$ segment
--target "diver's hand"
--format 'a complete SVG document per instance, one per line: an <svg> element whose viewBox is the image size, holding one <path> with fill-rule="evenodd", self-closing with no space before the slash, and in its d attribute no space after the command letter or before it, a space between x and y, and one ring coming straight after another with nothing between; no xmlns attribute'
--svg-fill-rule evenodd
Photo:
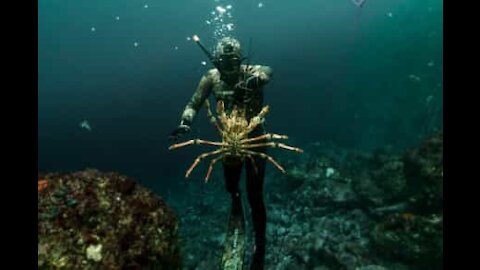
<svg viewBox="0 0 480 270"><path fill-rule="evenodd" d="M190 132L190 126L186 125L179 125L169 136L169 140L174 141L176 141L185 134Z"/></svg>

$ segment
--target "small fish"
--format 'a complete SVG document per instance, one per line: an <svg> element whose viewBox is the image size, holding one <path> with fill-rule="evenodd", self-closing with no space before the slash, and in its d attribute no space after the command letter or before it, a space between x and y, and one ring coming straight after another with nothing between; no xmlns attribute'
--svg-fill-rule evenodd
<svg viewBox="0 0 480 270"><path fill-rule="evenodd" d="M85 121L82 121L79 125L80 128L85 129L89 131L91 131L92 130L90 125L88 121L87 120L83 120Z"/></svg>

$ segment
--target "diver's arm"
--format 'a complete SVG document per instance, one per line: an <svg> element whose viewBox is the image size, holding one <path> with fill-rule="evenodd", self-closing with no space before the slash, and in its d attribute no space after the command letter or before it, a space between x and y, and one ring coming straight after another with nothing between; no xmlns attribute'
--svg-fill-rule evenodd
<svg viewBox="0 0 480 270"><path fill-rule="evenodd" d="M273 75L273 71L271 67L267 66L258 66L257 71L258 75L260 79L264 84L269 82L271 79Z"/></svg>
<svg viewBox="0 0 480 270"><path fill-rule="evenodd" d="M190 126L193 122L195 118L197 113L200 109L209 95L213 86L212 77L210 73L203 76L200 81L196 90L182 113L180 125L185 125Z"/></svg>
<svg viewBox="0 0 480 270"><path fill-rule="evenodd" d="M182 114L180 123L178 127L170 134L169 138L172 140L176 140L184 134L189 132L191 130L191 126L195 118L198 111L201 107L210 93L213 85L212 80L211 72L208 74L203 76L195 92L186 106Z"/></svg>
<svg viewBox="0 0 480 270"><path fill-rule="evenodd" d="M270 81L273 74L272 68L268 66L256 65L252 67L254 68L248 69L249 74L248 76L242 84L243 84L248 88L253 88L265 85L266 84Z"/></svg>

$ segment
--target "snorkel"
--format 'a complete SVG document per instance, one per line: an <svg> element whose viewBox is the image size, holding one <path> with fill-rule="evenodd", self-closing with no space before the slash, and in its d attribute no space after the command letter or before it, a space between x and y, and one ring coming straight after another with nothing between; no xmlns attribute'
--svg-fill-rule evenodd
<svg viewBox="0 0 480 270"><path fill-rule="evenodd" d="M221 78L227 81L231 81L232 79L231 72L227 69L226 71L221 65L226 63L222 61L221 57L220 59L212 55L203 45L200 41L200 39L197 35L193 35L192 39L200 48L204 53L215 68L219 71ZM240 66L240 63L249 58L246 57L237 60L239 61L238 65Z"/></svg>
<svg viewBox="0 0 480 270"><path fill-rule="evenodd" d="M219 71L221 75L224 75L221 68L220 67L218 62L213 56L203 45L200 41L199 37L196 35L192 36L193 40L200 48L205 54L214 67Z"/></svg>
<svg viewBox="0 0 480 270"><path fill-rule="evenodd" d="M196 35L194 35L193 38L194 41L206 55L208 58L217 69L216 62L214 58L210 52L204 47L200 41L199 37Z"/></svg>

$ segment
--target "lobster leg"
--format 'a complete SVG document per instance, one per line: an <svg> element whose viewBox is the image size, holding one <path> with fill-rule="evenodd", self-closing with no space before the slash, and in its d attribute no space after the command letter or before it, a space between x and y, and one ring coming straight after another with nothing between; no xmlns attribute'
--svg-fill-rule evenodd
<svg viewBox="0 0 480 270"><path fill-rule="evenodd" d="M223 135L223 131L220 124L218 120L212 113L210 104L208 100L209 99L205 100L205 105L207 109L207 117L208 117L210 122L215 125L215 126L221 135Z"/></svg>
<svg viewBox="0 0 480 270"><path fill-rule="evenodd" d="M243 146L243 148L248 148L265 147L267 146L276 148L277 147L292 151L298 152L302 153L303 151L302 149L290 146L282 143L274 142L270 142L266 143L263 143L247 145Z"/></svg>
<svg viewBox="0 0 480 270"><path fill-rule="evenodd" d="M227 144L219 142L216 142L198 139L191 139L193 140L186 141L184 142L171 145L168 149L171 150L179 148L190 145L199 144L211 145L218 146L226 146Z"/></svg>
<svg viewBox="0 0 480 270"><path fill-rule="evenodd" d="M209 166L209 168L207 174L205 178L205 182L208 182L208 180L213 169L213 167L217 161L221 159L224 156L220 156L212 160Z"/></svg>
<svg viewBox="0 0 480 270"><path fill-rule="evenodd" d="M247 143L264 139L269 139L267 140L274 139L288 139L288 136L284 135L282 135L269 133L267 134L266 134L251 138L241 140L241 143Z"/></svg>
<svg viewBox="0 0 480 270"><path fill-rule="evenodd" d="M247 150L240 150L240 152L254 156L259 156L265 159L267 159L272 163L283 173L285 173L285 172L284 168L277 163L272 157L266 154L253 151Z"/></svg>
<svg viewBox="0 0 480 270"><path fill-rule="evenodd" d="M187 171L185 177L189 177L189 176L193 170L198 164L200 161L209 156L225 152L227 150L221 149L202 154L197 157L194 162Z"/></svg>

